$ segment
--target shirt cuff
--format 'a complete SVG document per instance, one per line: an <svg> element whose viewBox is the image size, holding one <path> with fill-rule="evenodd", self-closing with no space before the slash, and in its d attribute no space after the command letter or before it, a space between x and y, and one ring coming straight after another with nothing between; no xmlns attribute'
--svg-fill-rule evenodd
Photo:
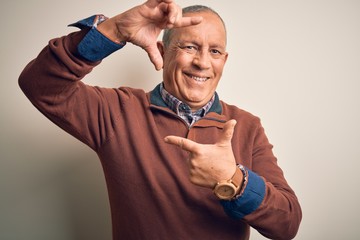
<svg viewBox="0 0 360 240"><path fill-rule="evenodd" d="M81 28L79 29L91 28L78 45L77 48L79 55L89 61L93 62L100 61L114 52L120 49L126 45L126 42L116 43L112 41L98 31L96 27L100 24L107 19L104 15L94 15L90 17L69 25L70 26Z"/></svg>
<svg viewBox="0 0 360 240"><path fill-rule="evenodd" d="M241 195L236 199L229 201L221 200L220 202L223 207L225 212L231 217L237 219L241 219L254 211L259 207L263 200L265 196L265 188L266 188L264 180L260 176L253 172L247 169L248 173L248 181L246 187Z"/></svg>

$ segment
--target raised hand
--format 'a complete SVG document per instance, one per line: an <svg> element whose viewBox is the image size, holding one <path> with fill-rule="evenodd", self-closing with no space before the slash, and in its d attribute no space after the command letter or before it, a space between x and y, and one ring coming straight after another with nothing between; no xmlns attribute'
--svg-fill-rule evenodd
<svg viewBox="0 0 360 240"><path fill-rule="evenodd" d="M157 40L160 33L163 29L168 28L181 27L199 24L203 18L199 17L182 17L182 9L172 0L149 0L141 5L137 6L106 21L98 27L99 31L114 41L119 42L123 41L130 42L144 49L157 70L161 69L163 65L163 59L157 47Z"/></svg>
<svg viewBox="0 0 360 240"><path fill-rule="evenodd" d="M236 168L236 162L232 150L231 141L236 123L235 119L227 122L226 121L222 134L215 144L200 144L185 138L174 136L168 136L164 138L166 142L177 146L184 150L189 152L189 160L190 181L195 184L204 187L213 188L216 184L218 182L222 180L227 180L231 178L235 172Z"/></svg>

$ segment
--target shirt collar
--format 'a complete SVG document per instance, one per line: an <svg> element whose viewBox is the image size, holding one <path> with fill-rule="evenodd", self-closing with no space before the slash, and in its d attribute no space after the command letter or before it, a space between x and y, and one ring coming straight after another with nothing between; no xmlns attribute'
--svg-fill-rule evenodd
<svg viewBox="0 0 360 240"><path fill-rule="evenodd" d="M161 83L159 83L152 91L148 93L149 95L149 100L151 105L156 106L161 108L162 107L169 109L171 111L167 105L166 104L161 95L161 93L160 89ZM208 114L209 113L212 112L222 115L222 105L219 98L218 94L215 91L215 97L214 102L209 110Z"/></svg>
<svg viewBox="0 0 360 240"><path fill-rule="evenodd" d="M162 82L160 85L160 90L161 96L164 101L169 108L178 115L183 118L183 116L190 116L198 120L199 119L207 114L211 108L215 100L215 93L214 95L208 103L198 110L194 112L191 109L187 104L178 99L175 96L171 95L164 87Z"/></svg>

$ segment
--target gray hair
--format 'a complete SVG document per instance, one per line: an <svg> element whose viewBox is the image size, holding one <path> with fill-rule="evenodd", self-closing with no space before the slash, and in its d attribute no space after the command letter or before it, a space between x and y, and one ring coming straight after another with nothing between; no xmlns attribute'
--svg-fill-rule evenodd
<svg viewBox="0 0 360 240"><path fill-rule="evenodd" d="M209 7L201 5L191 5L193 6L189 6L182 9L182 13L183 15L187 13L206 12L210 12L218 16L221 21L223 24L226 33L226 30L225 23L221 17L216 11ZM165 47L168 47L170 43L170 39L171 35L174 30L174 28L170 28L172 29L165 29L163 35L162 40Z"/></svg>

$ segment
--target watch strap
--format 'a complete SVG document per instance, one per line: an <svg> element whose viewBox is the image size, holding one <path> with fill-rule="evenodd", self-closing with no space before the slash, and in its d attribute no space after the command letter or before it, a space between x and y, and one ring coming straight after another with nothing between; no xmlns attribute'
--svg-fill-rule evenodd
<svg viewBox="0 0 360 240"><path fill-rule="evenodd" d="M238 169L242 172L243 178L241 184L240 189L237 194L233 197L233 200L239 198L243 193L246 187L248 180L248 172L244 166L240 164L238 164L237 166L237 170Z"/></svg>
<svg viewBox="0 0 360 240"><path fill-rule="evenodd" d="M240 187L242 183L241 178L242 180L241 174L242 176L242 173L240 169L241 168L236 167L236 170L233 176L229 181L230 181L235 185L237 189L240 188Z"/></svg>

